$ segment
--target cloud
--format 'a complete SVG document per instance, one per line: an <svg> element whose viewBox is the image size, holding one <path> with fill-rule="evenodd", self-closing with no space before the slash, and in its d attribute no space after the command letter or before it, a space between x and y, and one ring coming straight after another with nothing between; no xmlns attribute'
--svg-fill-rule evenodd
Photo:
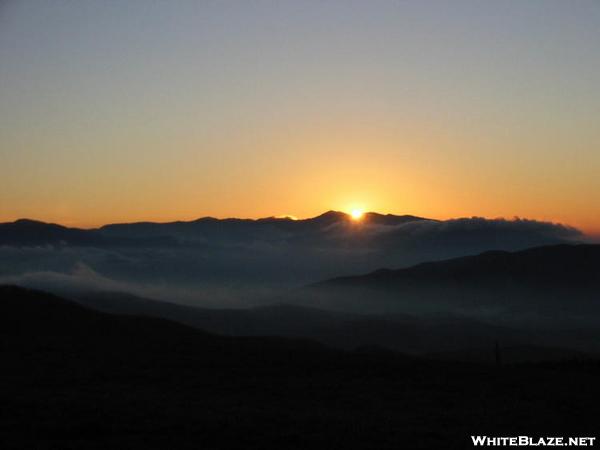
<svg viewBox="0 0 600 450"><path fill-rule="evenodd" d="M559 241L570 241L582 238L583 234L575 228L555 223L516 218L512 220L500 219L487 219L480 217L471 218L462 218L443 221L425 221L411 222L396 226L389 230L378 229L377 233L389 242L394 241L416 243L433 240L442 244L451 244L459 242L467 246L481 245L522 246L542 245Z"/></svg>
<svg viewBox="0 0 600 450"><path fill-rule="evenodd" d="M488 250L517 250L534 246L582 240L584 236L576 229L563 225L517 218L512 220L473 217L441 221L420 220L393 225L339 221L315 227L276 229L271 224L259 229L256 222L240 222L229 228L212 223L210 228L194 228L192 223L185 231L187 245L155 246L142 229L128 229L128 246L97 246L51 245L22 246L6 245L0 247L0 282L21 284L51 290L101 290L122 291L155 298L214 306L256 303L276 292L332 277L368 272L382 267L397 268L422 262L478 253ZM150 229L155 236L172 233L171 239L182 236L182 224L172 229L168 226ZM138 233L145 245L130 245Z"/></svg>
<svg viewBox="0 0 600 450"><path fill-rule="evenodd" d="M206 284L193 287L185 287L174 284L137 283L112 279L102 275L82 263L78 263L73 269L67 272L42 271L34 272L26 272L21 274L0 276L0 285L16 285L55 293L66 297L82 295L93 292L114 292L130 294L145 298L211 308L236 308L257 306L270 303L278 291L265 287L238 287L221 284Z"/></svg>
<svg viewBox="0 0 600 450"><path fill-rule="evenodd" d="M99 274L83 263L79 262L68 272L47 271L27 272L15 275L7 275L0 277L0 284L16 284L26 286L32 288L49 290L55 292L64 292L68 291L83 292L94 290L122 291L131 292L131 285L127 283L119 282L103 276Z"/></svg>

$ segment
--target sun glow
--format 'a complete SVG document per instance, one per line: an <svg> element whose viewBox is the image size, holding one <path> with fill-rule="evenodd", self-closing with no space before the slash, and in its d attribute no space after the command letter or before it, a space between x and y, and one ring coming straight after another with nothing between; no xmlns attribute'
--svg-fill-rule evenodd
<svg viewBox="0 0 600 450"><path fill-rule="evenodd" d="M299 219L296 216L287 214L284 214L282 215L275 216L275 218L280 219L287 219L295 221Z"/></svg>
<svg viewBox="0 0 600 450"><path fill-rule="evenodd" d="M362 209L355 209L351 210L350 214L353 220L357 221L362 219L364 212Z"/></svg>

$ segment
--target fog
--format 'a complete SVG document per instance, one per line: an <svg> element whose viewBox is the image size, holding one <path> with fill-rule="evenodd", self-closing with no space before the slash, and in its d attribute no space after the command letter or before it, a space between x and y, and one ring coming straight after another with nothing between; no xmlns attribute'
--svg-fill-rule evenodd
<svg viewBox="0 0 600 450"><path fill-rule="evenodd" d="M63 293L72 291L99 290L120 291L162 300L211 307L238 307L258 305L275 301L280 293L311 283L338 276L365 273L382 268L400 268L422 262L478 253L489 249L516 250L540 245L581 241L584 237L578 230L564 225L521 219L466 218L441 221L374 215L359 223L353 222L341 213L330 213L308 220L221 221L214 219L166 224L138 224L109 226L94 230L76 230L35 223L35 233L24 232L19 224L0 224L0 283L16 284Z"/></svg>

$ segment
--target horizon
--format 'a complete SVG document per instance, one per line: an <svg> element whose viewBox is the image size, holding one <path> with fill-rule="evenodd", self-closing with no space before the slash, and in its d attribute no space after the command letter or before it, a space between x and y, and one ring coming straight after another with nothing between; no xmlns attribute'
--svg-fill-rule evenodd
<svg viewBox="0 0 600 450"><path fill-rule="evenodd" d="M112 2L51 2L4 2L0 8L1 114L0 222L27 216L83 228L118 222L187 220L199 215L259 218L276 213L308 218L328 209L344 210L407 211L421 217L524 217L574 226L589 234L600 235L600 152L600 137L596 123L600 94L595 82L600 71L600 8L596 2L546 2L487 4L467 0L456 2L330 2L326 4L278 2L199 3L187 0L174 5L133 0L124 7Z"/></svg>
<svg viewBox="0 0 600 450"><path fill-rule="evenodd" d="M354 217L354 211L345 211L330 209L317 214L305 217L300 217L289 214L281 214L257 217L243 217L229 216L217 217L209 215L201 215L190 218L161 221L148 220L107 222L89 226L82 226L61 222L56 222L44 220L37 218L25 217L21 217L8 221L0 222L0 224L5 224L16 223L20 221L26 221L63 226L69 228L76 228L84 230L93 230L100 229L105 226L114 225L128 225L144 223L161 224L184 223L189 223L207 219L220 220L229 220L256 221L271 219L298 221L304 221L313 219L331 213L336 213L343 214L348 221L360 225L366 216L373 215L401 217L406 216L431 221L437 221L439 222L478 219L482 219L488 221L505 221L509 223L514 223L518 221L523 221L543 223L571 228L577 231L581 232L582 243L596 244L600 244L600 232L590 232L573 226L567 223L548 221L525 217L496 217L472 216L441 218L435 217L425 217L414 214L406 213L394 213L374 211L360 211L360 217Z"/></svg>
<svg viewBox="0 0 600 450"><path fill-rule="evenodd" d="M207 218L213 218L219 220L233 219L248 220L257 220L274 218L278 219L303 220L314 218L329 212L340 212L351 218L355 207L347 210L331 208L322 210L302 216L290 213L284 213L260 215L246 215L224 214L220 215L205 213L162 217L142 216L129 218L117 218L107 221L71 220L57 220L49 216L9 216L4 219L0 219L0 223L12 223L21 220L27 220L84 229L93 229L112 224L155 223L190 222ZM580 227L573 224L546 217L527 217L515 215L500 216L489 216L478 214L468 214L451 216L430 216L408 212L396 212L373 210L366 210L360 209L362 215L373 214L400 216L411 216L433 220L445 221L472 218L482 218L488 220L504 220L508 221L519 220L529 220L567 226L579 230L588 237L600 239L600 227Z"/></svg>
<svg viewBox="0 0 600 450"><path fill-rule="evenodd" d="M338 209L328 209L316 214L302 217L291 214L274 214L263 216L257 216L253 217L229 215L222 216L208 215L197 215L190 218L176 218L172 220L154 220L150 219L127 221L104 222L89 226L79 226L76 224L70 224L66 222L56 222L36 217L17 217L11 220L4 221L0 223L13 223L21 221L27 221L68 226L77 228L88 229L99 228L106 225L119 224L153 223L160 224L165 224L181 222L187 223L206 219L223 220L237 220L258 221L270 219L297 221L302 221L314 219L332 213L344 215L349 220L359 223L363 221L366 216L372 215L402 217L404 216L435 221L446 221L478 218L490 220L519 221L517 220L551 223L577 229L578 228L566 223L543 220L535 219L537 218L515 216L511 217L488 217L477 215L450 217L446 218L430 217L426 217L405 212L401 213L382 212L371 210L352 210L346 211Z"/></svg>

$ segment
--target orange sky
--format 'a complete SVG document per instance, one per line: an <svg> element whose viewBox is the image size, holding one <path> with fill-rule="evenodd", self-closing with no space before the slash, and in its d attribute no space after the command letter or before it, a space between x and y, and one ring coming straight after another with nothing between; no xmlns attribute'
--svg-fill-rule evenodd
<svg viewBox="0 0 600 450"><path fill-rule="evenodd" d="M249 2L232 9L218 3L182 2L176 6L133 1L126 11L104 2L93 4L17 2L3 7L0 31L0 77L0 222L25 217L87 227L113 222L186 220L204 216L253 218L284 214L307 218L331 209L348 211L354 207L386 213L411 214L442 219L463 216L522 217L566 223L600 235L600 91L597 84L600 73L600 9L596 3L579 2L577 8L563 2L498 4L464 1L425 6L421 2L329 3L281 2L276 6Z"/></svg>

